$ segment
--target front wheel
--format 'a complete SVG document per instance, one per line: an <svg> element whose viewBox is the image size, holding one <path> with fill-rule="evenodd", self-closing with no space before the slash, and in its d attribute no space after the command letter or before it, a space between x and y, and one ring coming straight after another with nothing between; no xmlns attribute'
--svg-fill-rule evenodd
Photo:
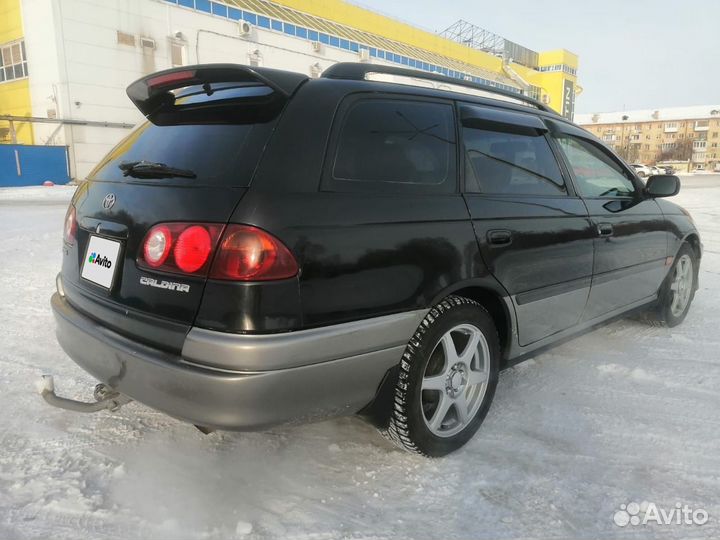
<svg viewBox="0 0 720 540"><path fill-rule="evenodd" d="M684 244L678 252L671 270L662 287L658 309L659 318L669 326L673 327L679 325L686 317L695 294L698 265L697 257L691 246Z"/></svg>
<svg viewBox="0 0 720 540"><path fill-rule="evenodd" d="M492 319L484 308L472 300L457 296L449 296L433 308L425 317L407 346L402 358L388 427L385 434L396 444L406 450L432 457L443 456L463 446L476 432L489 410L497 384L500 352L498 334Z"/></svg>

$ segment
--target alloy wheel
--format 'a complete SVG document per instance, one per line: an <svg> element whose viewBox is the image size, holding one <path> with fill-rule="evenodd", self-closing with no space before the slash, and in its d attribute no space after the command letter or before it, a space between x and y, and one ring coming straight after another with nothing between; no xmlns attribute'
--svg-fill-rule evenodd
<svg viewBox="0 0 720 540"><path fill-rule="evenodd" d="M481 405L488 386L490 355L487 340L479 328L470 324L462 324L454 327L444 334L435 347L428 362L422 382L422 393L421 404L423 417L428 428L434 435L441 437L450 437L460 432L472 421Z"/></svg>
<svg viewBox="0 0 720 540"><path fill-rule="evenodd" d="M680 317L688 305L692 292L693 282L693 266L692 261L689 255L683 254L678 260L674 272L673 280L671 283L670 288L673 293L672 302L670 307L673 317Z"/></svg>

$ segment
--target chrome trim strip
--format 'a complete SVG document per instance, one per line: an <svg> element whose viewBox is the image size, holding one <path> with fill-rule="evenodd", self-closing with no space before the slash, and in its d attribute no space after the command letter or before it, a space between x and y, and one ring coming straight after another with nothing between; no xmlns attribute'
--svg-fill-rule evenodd
<svg viewBox="0 0 720 540"><path fill-rule="evenodd" d="M417 310L402 313L294 332L258 335L224 333L195 327L187 335L181 354L186 361L199 365L235 371L268 371L309 365L356 356L400 346L405 346L429 310Z"/></svg>
<svg viewBox="0 0 720 540"><path fill-rule="evenodd" d="M635 265L619 268L604 272L594 274L592 285L594 286L603 283L613 282L618 279L640 273L653 271L659 269L665 268L665 272L669 271L669 267L665 266L666 257L662 257L662 258L644 262Z"/></svg>
<svg viewBox="0 0 720 540"><path fill-rule="evenodd" d="M522 292L515 295L515 302L519 305L524 305L539 301L548 299L552 297L581 289L590 288L592 277L588 276L547 286Z"/></svg>

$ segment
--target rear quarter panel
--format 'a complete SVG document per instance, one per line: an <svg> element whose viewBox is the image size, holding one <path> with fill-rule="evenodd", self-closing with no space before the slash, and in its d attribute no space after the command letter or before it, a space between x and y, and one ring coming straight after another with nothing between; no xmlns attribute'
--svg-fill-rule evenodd
<svg viewBox="0 0 720 540"><path fill-rule="evenodd" d="M319 191L325 156L334 119L341 100L358 85L322 79L305 84L288 106L248 194L235 211L231 221L258 226L274 234L290 248L300 264L299 293L304 327L319 326L427 307L440 295L473 278L489 278L481 258L465 202L459 192L443 195L374 194Z"/></svg>
<svg viewBox="0 0 720 540"><path fill-rule="evenodd" d="M256 193L252 198L253 204L263 210L252 215L236 217L272 232L282 240L296 256L300 265L299 287L304 326L317 326L427 307L444 290L460 282L483 275L485 271L464 202L459 194L433 197L379 196L346 193L282 194Z"/></svg>

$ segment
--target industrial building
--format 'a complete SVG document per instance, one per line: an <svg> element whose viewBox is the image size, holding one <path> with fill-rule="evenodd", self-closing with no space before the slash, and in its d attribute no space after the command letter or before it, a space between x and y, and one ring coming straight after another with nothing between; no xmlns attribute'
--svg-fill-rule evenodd
<svg viewBox="0 0 720 540"><path fill-rule="evenodd" d="M676 162L683 170L715 170L720 168L720 104L712 105L588 114L579 114L575 116L575 121L614 148L624 158L629 162L653 165L659 162Z"/></svg>
<svg viewBox="0 0 720 540"><path fill-rule="evenodd" d="M402 66L483 83L538 98L568 118L573 118L575 96L580 89L577 83L578 57L563 49L538 53L463 20L436 34L341 0L83 0L3 0L0 6L0 143L13 147L14 158L0 145L0 170L13 169L17 174L16 183L33 183L36 179L21 178L29 165L30 149L53 147L55 164L64 156L69 178L83 179L105 153L142 118L125 94L127 85L146 74L171 67L199 63L230 62L292 70L316 77L335 62L350 61Z"/></svg>

